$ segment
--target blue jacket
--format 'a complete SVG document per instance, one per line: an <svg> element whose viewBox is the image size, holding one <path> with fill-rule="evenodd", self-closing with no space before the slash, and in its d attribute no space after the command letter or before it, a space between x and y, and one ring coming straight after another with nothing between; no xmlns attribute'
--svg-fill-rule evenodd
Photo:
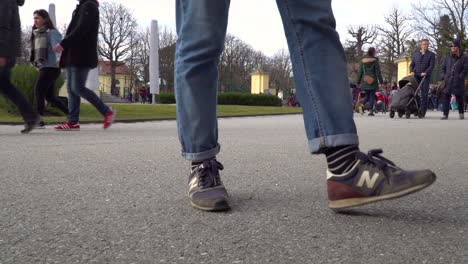
<svg viewBox="0 0 468 264"><path fill-rule="evenodd" d="M414 72L416 76L421 76L421 73L426 73L428 77L430 77L434 68L435 64L435 55L432 51L427 50L424 55L419 51L418 51L413 54L412 60L410 66L410 72Z"/></svg>

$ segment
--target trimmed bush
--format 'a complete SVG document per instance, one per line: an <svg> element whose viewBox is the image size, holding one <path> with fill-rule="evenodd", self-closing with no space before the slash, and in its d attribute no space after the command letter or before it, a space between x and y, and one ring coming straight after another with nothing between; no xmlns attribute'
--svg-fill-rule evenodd
<svg viewBox="0 0 468 264"><path fill-rule="evenodd" d="M34 67L30 65L16 65L12 70L12 82L20 92L24 95L29 102L34 103L34 88L37 76L38 76L38 70ZM11 113L18 113L17 107L2 96L0 98L0 108L4 109ZM62 87L64 83L64 79L62 74L57 81L55 85L54 94L57 96L61 87Z"/></svg>
<svg viewBox="0 0 468 264"><path fill-rule="evenodd" d="M222 93L218 95L218 105L238 105L261 106L280 106L282 105L281 101L278 97L273 95L259 94L237 93Z"/></svg>
<svg viewBox="0 0 468 264"><path fill-rule="evenodd" d="M237 93L222 93L218 95L218 105L237 105L260 106L282 106L282 102L278 97L273 95L259 94ZM175 98L174 94L160 94L156 96L156 101L161 104L175 104Z"/></svg>
<svg viewBox="0 0 468 264"><path fill-rule="evenodd" d="M164 93L156 95L156 102L160 104L175 104L175 95L171 93Z"/></svg>

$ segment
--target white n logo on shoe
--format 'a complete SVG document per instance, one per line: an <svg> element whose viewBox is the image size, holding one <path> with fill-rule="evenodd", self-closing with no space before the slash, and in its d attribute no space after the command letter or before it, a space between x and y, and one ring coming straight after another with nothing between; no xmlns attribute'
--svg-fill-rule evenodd
<svg viewBox="0 0 468 264"><path fill-rule="evenodd" d="M371 178L370 173L368 170L364 170L362 173L358 183L357 182L357 186L362 188L364 185L364 184L368 187L366 188L372 189L374 186L379 176L379 173L375 171Z"/></svg>
<svg viewBox="0 0 468 264"><path fill-rule="evenodd" d="M198 177L193 177L190 182L189 185L189 190L193 190L192 189L197 187L198 185Z"/></svg>

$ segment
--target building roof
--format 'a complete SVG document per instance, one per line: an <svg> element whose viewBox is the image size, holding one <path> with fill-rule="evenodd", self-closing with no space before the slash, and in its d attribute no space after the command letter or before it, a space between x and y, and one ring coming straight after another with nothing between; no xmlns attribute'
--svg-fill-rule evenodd
<svg viewBox="0 0 468 264"><path fill-rule="evenodd" d="M111 72L110 61L99 61L98 64L99 70L99 74L102 75L110 74ZM116 73L117 74L129 75L130 73L130 71L126 64L123 62L117 62Z"/></svg>

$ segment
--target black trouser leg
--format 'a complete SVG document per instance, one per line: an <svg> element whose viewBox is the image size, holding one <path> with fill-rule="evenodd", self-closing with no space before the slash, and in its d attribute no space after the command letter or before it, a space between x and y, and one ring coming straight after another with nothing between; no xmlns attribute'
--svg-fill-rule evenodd
<svg viewBox="0 0 468 264"><path fill-rule="evenodd" d="M60 75L60 68L40 68L38 79L37 79L35 88L37 109L40 115L44 116L45 106L44 98L52 105L58 108L66 114L68 114L68 110L66 106L59 100L55 97L54 92L54 88L56 81Z"/></svg>
<svg viewBox="0 0 468 264"><path fill-rule="evenodd" d="M458 110L460 114L463 114L464 112L464 96L462 95L456 95L456 98L458 106Z"/></svg>
<svg viewBox="0 0 468 264"><path fill-rule="evenodd" d="M444 94L442 95L443 105L443 114L444 116L448 116L450 108L450 104L451 96L450 94Z"/></svg>
<svg viewBox="0 0 468 264"><path fill-rule="evenodd" d="M54 80L49 84L51 85L47 86L45 95L46 99L52 106L56 107L68 116L68 112L69 114L68 107L62 101L55 96L54 91L56 81L59 77L61 72L59 68L53 68L50 75L51 75L51 79Z"/></svg>
<svg viewBox="0 0 468 264"><path fill-rule="evenodd" d="M37 115L31 105L24 96L11 82L11 70L15 64L15 59L8 58L6 67L0 67L0 92L18 108L25 122L32 122L36 119Z"/></svg>

